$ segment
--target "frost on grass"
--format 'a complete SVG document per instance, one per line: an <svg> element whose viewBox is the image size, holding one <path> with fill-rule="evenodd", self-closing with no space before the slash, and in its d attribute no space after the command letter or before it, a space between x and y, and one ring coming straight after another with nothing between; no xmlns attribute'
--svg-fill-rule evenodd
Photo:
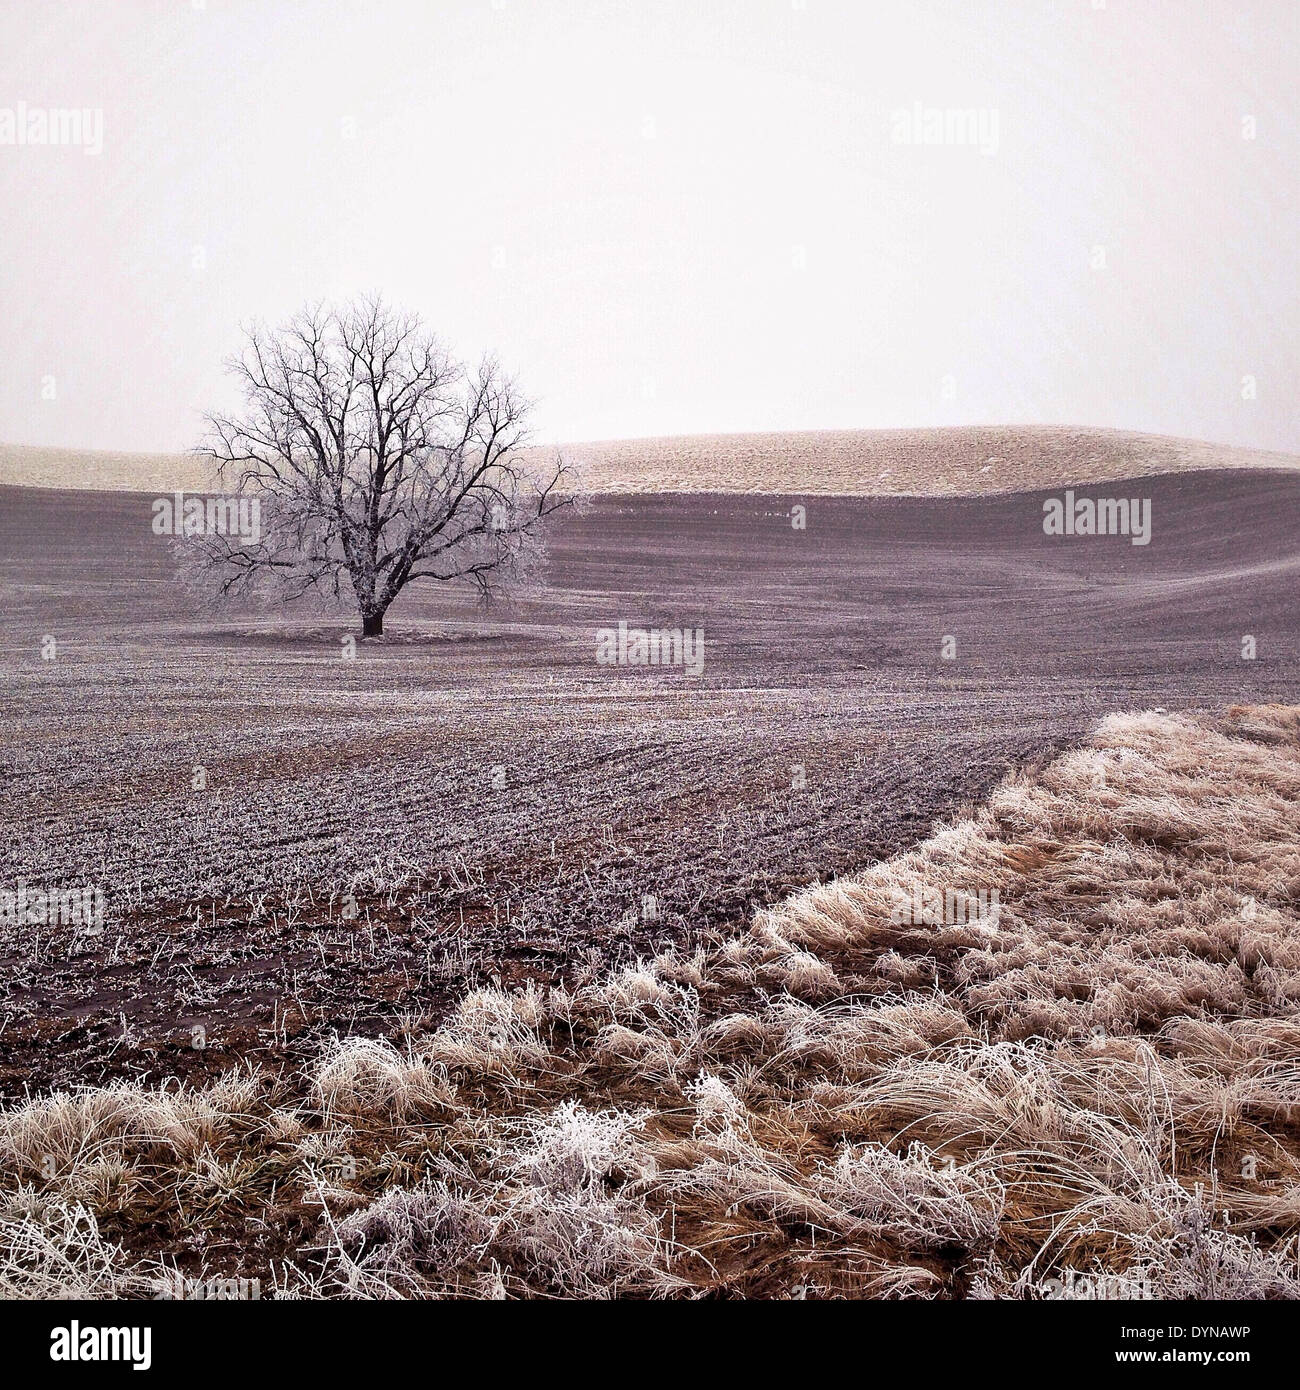
<svg viewBox="0 0 1300 1390"><path fill-rule="evenodd" d="M94 1214L84 1206L44 1200L29 1190L8 1195L0 1211L0 1299L36 1300L118 1299L149 1296L155 1286L145 1269L135 1269L121 1246L104 1238Z"/></svg>
<svg viewBox="0 0 1300 1390"><path fill-rule="evenodd" d="M1215 722L1147 713L1105 719L1090 745L1004 782L975 813L893 860L799 894L757 915L750 929L570 985L470 992L435 1031L405 1040L339 1039L299 1079L238 1075L199 1091L118 1086L35 1099L0 1116L5 1182L3 1276L10 1291L132 1292L137 1276L118 1239L149 1227L172 1249L237 1248L254 1222L289 1252L264 1278L280 1296L390 1298L731 1296L1285 1298L1300 1296L1300 912L1300 709L1237 709ZM894 910L924 888L999 895L996 917L915 923Z"/></svg>
<svg viewBox="0 0 1300 1390"><path fill-rule="evenodd" d="M653 1164L636 1137L640 1116L614 1111L593 1111L570 1099L548 1114L526 1117L504 1126L494 1147L491 1180L467 1188L442 1179L429 1179L412 1189L394 1188L339 1223L325 1254L326 1291L361 1297L505 1296L506 1292L568 1295L589 1298L658 1292L669 1287L659 1216L649 1210L636 1185L653 1172Z"/></svg>
<svg viewBox="0 0 1300 1390"><path fill-rule="evenodd" d="M973 1252L991 1249L998 1237L1006 1195L995 1173L946 1161L920 1144L910 1146L906 1154L897 1155L879 1143L844 1150L815 1180L818 1189L838 1208L860 1219L873 1236L889 1238L902 1248L923 1251L959 1250Z"/></svg>

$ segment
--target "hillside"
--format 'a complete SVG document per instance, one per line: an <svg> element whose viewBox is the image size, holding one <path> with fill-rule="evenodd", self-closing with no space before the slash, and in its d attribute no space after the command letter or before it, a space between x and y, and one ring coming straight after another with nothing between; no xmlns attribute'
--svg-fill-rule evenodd
<svg viewBox="0 0 1300 1390"><path fill-rule="evenodd" d="M562 447L582 465L589 488L596 493L702 492L832 494L868 496L908 494L978 495L1206 469L1300 467L1297 456L1131 432L1057 426L991 426L936 429L817 431L753 434L690 435L577 443ZM180 488L196 490L214 486L212 470L194 455L131 453L0 445L0 485L157 492Z"/></svg>
<svg viewBox="0 0 1300 1390"><path fill-rule="evenodd" d="M954 428L683 436L571 445L570 453L586 466L590 487L599 492L744 492L836 494L870 496L907 494L976 495L1053 487L1063 483L1096 483L1138 476L1210 469L1300 467L1295 456L1132 432L1056 426L958 427Z"/></svg>

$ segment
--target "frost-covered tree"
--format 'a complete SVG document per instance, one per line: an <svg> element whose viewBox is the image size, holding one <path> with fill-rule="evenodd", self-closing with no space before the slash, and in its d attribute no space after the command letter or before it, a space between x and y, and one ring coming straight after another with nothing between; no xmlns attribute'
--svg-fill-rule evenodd
<svg viewBox="0 0 1300 1390"><path fill-rule="evenodd" d="M357 606L364 636L382 634L384 615L401 590L415 581L466 581L486 595L520 580L540 557L546 518L574 500L573 471L559 455L544 464L526 446L529 405L490 357L471 370L456 361L414 315L397 314L376 297L344 307L305 309L279 330L249 327L244 348L228 365L242 386L245 409L235 417L209 416L211 435L199 451L217 463L223 485L260 500L256 537L208 529L184 542L189 564L225 597L254 592L291 600L314 593Z"/></svg>

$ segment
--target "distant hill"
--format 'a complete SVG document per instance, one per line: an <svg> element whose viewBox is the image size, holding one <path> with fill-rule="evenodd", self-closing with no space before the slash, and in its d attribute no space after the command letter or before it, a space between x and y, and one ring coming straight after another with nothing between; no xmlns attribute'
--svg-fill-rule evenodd
<svg viewBox="0 0 1300 1390"><path fill-rule="evenodd" d="M1126 431L1056 426L990 426L935 429L823 431L677 436L579 443L562 447L582 467L590 489L600 493L708 492L873 495L972 495L1094 483L1142 475L1225 468L1300 468L1300 457ZM198 456L93 451L0 445L0 484L154 492L215 488L215 474Z"/></svg>
<svg viewBox="0 0 1300 1390"><path fill-rule="evenodd" d="M117 452L0 444L0 484L69 489L163 492L179 489L198 491L215 486L212 469L196 455Z"/></svg>
<svg viewBox="0 0 1300 1390"><path fill-rule="evenodd" d="M1300 457L1134 432L1055 426L956 427L958 428L679 436L570 445L565 450L585 466L590 487L599 492L677 492L710 491L772 493L966 495L1032 490L1072 483L1093 483L1142 475L1225 468L1300 468Z"/></svg>

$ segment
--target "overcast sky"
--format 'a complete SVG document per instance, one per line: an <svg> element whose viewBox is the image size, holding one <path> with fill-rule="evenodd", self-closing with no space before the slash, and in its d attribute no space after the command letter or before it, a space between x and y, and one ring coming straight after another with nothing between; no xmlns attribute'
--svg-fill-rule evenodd
<svg viewBox="0 0 1300 1390"><path fill-rule="evenodd" d="M495 348L536 400L539 438L576 440L684 432L1031 422L1109 425L1299 452L1300 198L1300 3L1203 0L765 0L359 3L0 0L0 139L19 139L20 106L102 111L102 151L87 120L82 145L0 144L0 441L119 449L178 450L196 441L202 410L231 403L221 364L249 317L278 320L307 300L374 290L419 313L465 355Z"/></svg>

